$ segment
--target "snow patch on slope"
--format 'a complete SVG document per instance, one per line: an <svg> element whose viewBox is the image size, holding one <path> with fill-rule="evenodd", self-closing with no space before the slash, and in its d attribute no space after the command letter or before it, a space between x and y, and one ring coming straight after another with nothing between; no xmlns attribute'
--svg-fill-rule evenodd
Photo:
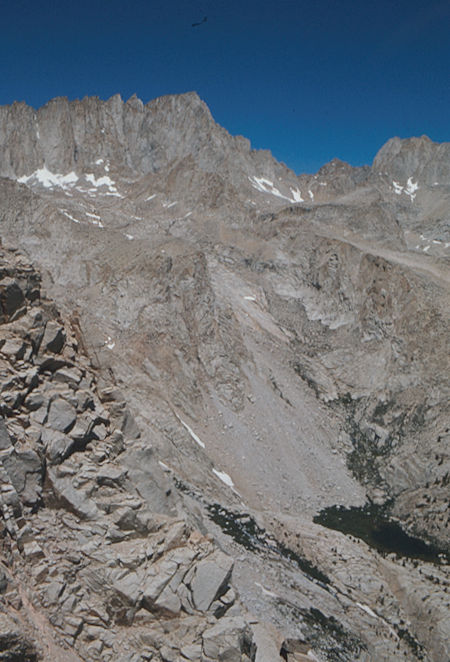
<svg viewBox="0 0 450 662"><path fill-rule="evenodd" d="M281 193L279 189L275 187L272 181L262 177L253 176L249 176L248 178L252 186L257 190L263 193L267 193L286 200L293 203L300 202L304 202L301 196L301 192L297 187L296 189L290 188L291 193L292 197L287 196Z"/></svg>
<svg viewBox="0 0 450 662"><path fill-rule="evenodd" d="M93 173L89 173L85 175L85 179L90 183L91 183L94 188L94 190L98 188L107 187L109 192L105 195L111 195L119 197L123 197L118 191L115 183L108 175L104 175L98 178L97 179ZM91 192L93 189L90 189Z"/></svg>
<svg viewBox="0 0 450 662"><path fill-rule="evenodd" d="M185 428L188 432L192 438L201 448L205 448L205 445L185 421L175 413L176 417Z"/></svg>
<svg viewBox="0 0 450 662"><path fill-rule="evenodd" d="M214 468L212 470L215 475L225 484L229 487L232 488L234 487L234 484L231 478L227 473L219 471Z"/></svg>
<svg viewBox="0 0 450 662"><path fill-rule="evenodd" d="M23 176L17 179L18 183L29 184L39 184L47 188L60 187L64 189L75 184L78 180L78 177L74 171L64 175L57 173L53 173L44 166L43 168L37 170L28 176Z"/></svg>
<svg viewBox="0 0 450 662"><path fill-rule="evenodd" d="M62 214L64 215L70 220L75 223L80 224L81 222L81 221L75 218L69 213L66 211L61 209Z"/></svg>
<svg viewBox="0 0 450 662"><path fill-rule="evenodd" d="M411 201L415 201L414 200L416 196L416 191L419 189L418 182L413 182L410 176L407 181L406 185L402 185L395 181L392 181L393 190L395 194L400 195L403 193L410 197Z"/></svg>

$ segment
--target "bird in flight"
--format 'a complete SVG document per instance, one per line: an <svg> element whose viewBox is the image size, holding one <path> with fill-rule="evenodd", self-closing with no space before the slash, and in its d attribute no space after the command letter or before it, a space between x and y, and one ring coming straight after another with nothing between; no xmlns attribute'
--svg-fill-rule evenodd
<svg viewBox="0 0 450 662"><path fill-rule="evenodd" d="M203 21L193 23L191 27L195 27L199 26L203 24L207 21L207 16L206 16L201 20Z"/></svg>

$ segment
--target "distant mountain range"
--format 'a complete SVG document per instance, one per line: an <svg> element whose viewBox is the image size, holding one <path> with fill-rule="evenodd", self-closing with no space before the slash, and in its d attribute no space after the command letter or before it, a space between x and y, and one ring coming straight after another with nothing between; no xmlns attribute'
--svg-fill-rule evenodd
<svg viewBox="0 0 450 662"><path fill-rule="evenodd" d="M0 556L0 587L5 599L0 614L5 660L250 661L258 662L426 660L438 662L450 658L448 604L450 433L449 425L450 143L435 144L426 137L389 140L369 166L355 168L335 158L314 174L297 175L264 151L252 150L249 141L220 127L195 92L150 101L88 98L78 101L56 98L37 111L23 103L0 107L0 367L1 373L0 468L3 535Z"/></svg>

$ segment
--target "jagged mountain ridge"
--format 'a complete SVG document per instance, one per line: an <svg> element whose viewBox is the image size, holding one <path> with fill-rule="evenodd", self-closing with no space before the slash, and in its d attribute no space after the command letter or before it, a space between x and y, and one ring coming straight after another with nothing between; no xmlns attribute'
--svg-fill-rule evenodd
<svg viewBox="0 0 450 662"><path fill-rule="evenodd" d="M21 103L0 108L1 132L7 139L2 141L2 175L16 177L38 170L44 165L51 171L65 173L93 167L99 158L113 160L114 167L132 175L146 175L168 167L171 162L191 156L202 170L212 172L222 169L229 177L233 170L228 163L232 157L244 171L251 164L255 170L261 162L265 165L267 171L260 174L287 175L287 170L266 153L251 151L249 141L242 137L232 137L221 127L215 123L205 103L194 92L178 96L169 96L156 99L145 106L135 95L124 104L118 94L105 102L95 97L71 102L64 98L54 99L37 111ZM11 128L19 123L23 129L19 138Z"/></svg>
<svg viewBox="0 0 450 662"><path fill-rule="evenodd" d="M241 499L279 534L276 518L284 515L284 535L309 529L311 517L327 505L362 505L367 497L380 503L394 501L393 511L414 531L447 545L446 515L448 456L446 444L448 275L448 145L437 145L425 138L391 141L378 153L372 168L357 169L335 160L314 175L297 177L265 152L252 152L244 139L235 139L214 123L205 105L193 94L158 99L144 107L136 100L55 100L36 113L22 105L1 109L2 189L2 235L9 241L20 245L45 269L46 285L66 312L78 311L91 353L96 355L99 367L122 385L145 437L151 438L161 459L181 480L228 507L242 509ZM292 621L263 600L238 565L235 572L248 604L283 628ZM381 641L366 623L365 642L388 651L373 659L398 659L386 636ZM338 612L316 588L316 605L333 618ZM326 536L313 529L311 555L316 556ZM431 659L440 659L434 643L420 633ZM269 573L272 588L287 585ZM302 605L306 597L301 591L291 598ZM18 140L23 114L26 139ZM199 508L186 497L188 511ZM241 497L229 490L230 479ZM376 595L371 608L381 609ZM315 651L330 660L331 652ZM418 635L416 614L412 631ZM214 468L225 482L222 488Z"/></svg>

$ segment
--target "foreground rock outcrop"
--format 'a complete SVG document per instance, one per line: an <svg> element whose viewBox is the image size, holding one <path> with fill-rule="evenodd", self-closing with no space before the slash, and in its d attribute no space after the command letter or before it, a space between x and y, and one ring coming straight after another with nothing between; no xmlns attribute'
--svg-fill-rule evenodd
<svg viewBox="0 0 450 662"><path fill-rule="evenodd" d="M3 600L1 651L3 660L74 659L187 660L254 659L253 637L230 582L233 560L217 548L214 543L177 516L169 495L166 499L166 513L159 513L136 490L121 457L127 444L140 443L138 431L115 386L99 388L97 372L84 352L78 323L62 319L53 303L41 295L39 274L20 255L1 250L0 275L1 330L0 365L2 378L1 463L1 502L3 526L0 557ZM162 472L156 490L168 490ZM147 479L158 481L150 472Z"/></svg>

